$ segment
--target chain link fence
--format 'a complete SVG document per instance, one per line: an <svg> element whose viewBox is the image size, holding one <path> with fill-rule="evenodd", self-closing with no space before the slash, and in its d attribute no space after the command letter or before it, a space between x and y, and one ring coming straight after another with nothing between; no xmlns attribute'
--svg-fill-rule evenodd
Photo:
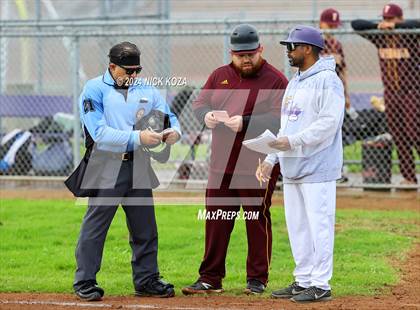
<svg viewBox="0 0 420 310"><path fill-rule="evenodd" d="M111 46L122 41L130 41L138 45L141 51L142 77L154 79L169 103L180 115L184 138L173 148L170 161L164 165L154 165L161 180L181 179L206 180L210 148L211 134L207 130L198 135L201 129L192 114L191 102L212 71L229 61L229 34L233 26L244 21L139 22L116 21L102 22L44 22L0 23L0 125L1 131L0 170L2 175L66 176L79 161L84 151L78 115L78 97L86 80L104 74L108 64L107 54ZM419 173L419 63L418 44L419 30L396 30L391 33L374 31L361 35L349 29L347 21L342 29L330 32L328 53L333 54L344 69L349 106L343 127L344 163L343 173L349 179L343 186L382 186L398 186L401 180L415 181L415 175ZM296 22L275 20L265 21L254 20L249 22L255 25L260 32L264 58L290 78L293 74L283 48L278 42ZM177 79L178 83L170 87L164 83L160 85L158 81L168 77ZM334 40L341 42L343 54L338 50Z"/></svg>

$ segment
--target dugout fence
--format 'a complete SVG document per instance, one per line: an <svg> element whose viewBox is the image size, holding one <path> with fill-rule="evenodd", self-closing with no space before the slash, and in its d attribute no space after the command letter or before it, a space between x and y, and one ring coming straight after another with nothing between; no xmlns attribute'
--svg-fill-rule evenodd
<svg viewBox="0 0 420 310"><path fill-rule="evenodd" d="M188 105L214 69L229 62L229 34L234 25L245 22L254 24L260 32L265 58L290 78L294 73L289 67L284 48L277 43L287 35L288 29L297 24L313 24L305 21L263 20L237 20L167 21L113 20L104 22L98 21L0 21L0 132L2 139L10 132L17 129L24 131L42 125L30 138L33 143L31 151L39 157L47 150L49 161L36 163L46 169L35 169L32 163L25 161L17 162L13 173L2 174L44 177L62 177L68 173L68 167L60 169L60 162L65 155L72 168L80 161L83 147L77 104L84 82L103 73L108 65L107 53L113 44L127 40L136 43L141 50L142 76L153 80L169 102L173 102L176 97ZM345 58L348 91L352 112L347 115L344 131L344 172L350 179L341 186L399 187L402 178L396 147L389 130L386 115L382 110L384 93L377 47L349 28L349 21L345 21L342 29L329 32L342 43ZM200 144L193 148L200 127L194 119L191 109L187 108L182 111L184 138L173 150L170 161L164 165L154 165L161 180L183 182L187 179L192 182L204 182L207 178L207 165L209 157L210 132L204 131L201 135ZM408 38L404 45L417 46L417 50L411 50L406 46L380 50L382 57L395 58L390 78L398 79L398 58L414 57L419 65L418 44L419 30L393 30L396 42L400 42L402 37ZM418 91L413 86L414 105L396 110L398 119L404 120L411 115L418 115ZM48 148L58 139L69 141L71 148L70 154L62 147ZM384 41L389 39L389 33L376 30L369 33ZM416 170L418 175L420 163L418 155L414 151ZM411 70L409 74L418 74L418 70Z"/></svg>

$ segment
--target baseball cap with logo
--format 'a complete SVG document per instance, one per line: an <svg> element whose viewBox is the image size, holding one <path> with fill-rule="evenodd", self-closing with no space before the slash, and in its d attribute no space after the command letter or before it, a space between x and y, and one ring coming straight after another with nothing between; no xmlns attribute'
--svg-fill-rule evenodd
<svg viewBox="0 0 420 310"><path fill-rule="evenodd" d="M338 11L332 8L328 8L322 12L320 17L320 21L332 26L337 26L341 25L340 16Z"/></svg>
<svg viewBox="0 0 420 310"><path fill-rule="evenodd" d="M401 7L395 4L391 3L385 5L382 12L382 17L387 18L398 17L402 17L403 15L403 11Z"/></svg>

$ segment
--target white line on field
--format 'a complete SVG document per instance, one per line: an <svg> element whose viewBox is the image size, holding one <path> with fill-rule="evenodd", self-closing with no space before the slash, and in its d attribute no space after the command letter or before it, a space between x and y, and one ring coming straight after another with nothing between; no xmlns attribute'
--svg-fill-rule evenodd
<svg viewBox="0 0 420 310"><path fill-rule="evenodd" d="M16 301L0 300L0 304L9 304L32 305L44 305L59 306L80 307L84 307L111 308L116 307L120 308L137 309L158 309L181 310L195 310L216 309L225 309L223 308L207 308L185 307L174 307L162 305L138 304L119 305L115 304L95 303L66 302L44 301Z"/></svg>

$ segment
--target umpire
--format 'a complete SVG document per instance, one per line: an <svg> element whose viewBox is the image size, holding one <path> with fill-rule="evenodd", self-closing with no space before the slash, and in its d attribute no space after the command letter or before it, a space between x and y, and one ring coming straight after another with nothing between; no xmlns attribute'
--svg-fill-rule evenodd
<svg viewBox="0 0 420 310"><path fill-rule="evenodd" d="M162 135L152 130L136 130L139 119L155 111L160 111L169 117L173 130L165 139L166 144L174 144L180 137L180 130L178 120L159 93L157 89L136 79L142 68L140 64L140 52L136 45L129 42L122 42L112 47L109 53L110 63L105 73L87 82L80 97L80 116L86 140L91 139L95 142L86 173L99 173L95 179L98 190L96 197L90 197L86 214L83 221L75 254L77 263L74 284L75 293L80 299L90 301L99 300L104 296L104 290L97 285L96 274L100 269L104 244L107 232L119 205L124 209L128 229L130 234L129 243L132 249L132 271L135 293L138 296L171 297L175 295L173 285L160 280L157 262L158 238L153 202L152 191L159 183L150 165L150 154L145 151L149 145L160 144Z"/></svg>

